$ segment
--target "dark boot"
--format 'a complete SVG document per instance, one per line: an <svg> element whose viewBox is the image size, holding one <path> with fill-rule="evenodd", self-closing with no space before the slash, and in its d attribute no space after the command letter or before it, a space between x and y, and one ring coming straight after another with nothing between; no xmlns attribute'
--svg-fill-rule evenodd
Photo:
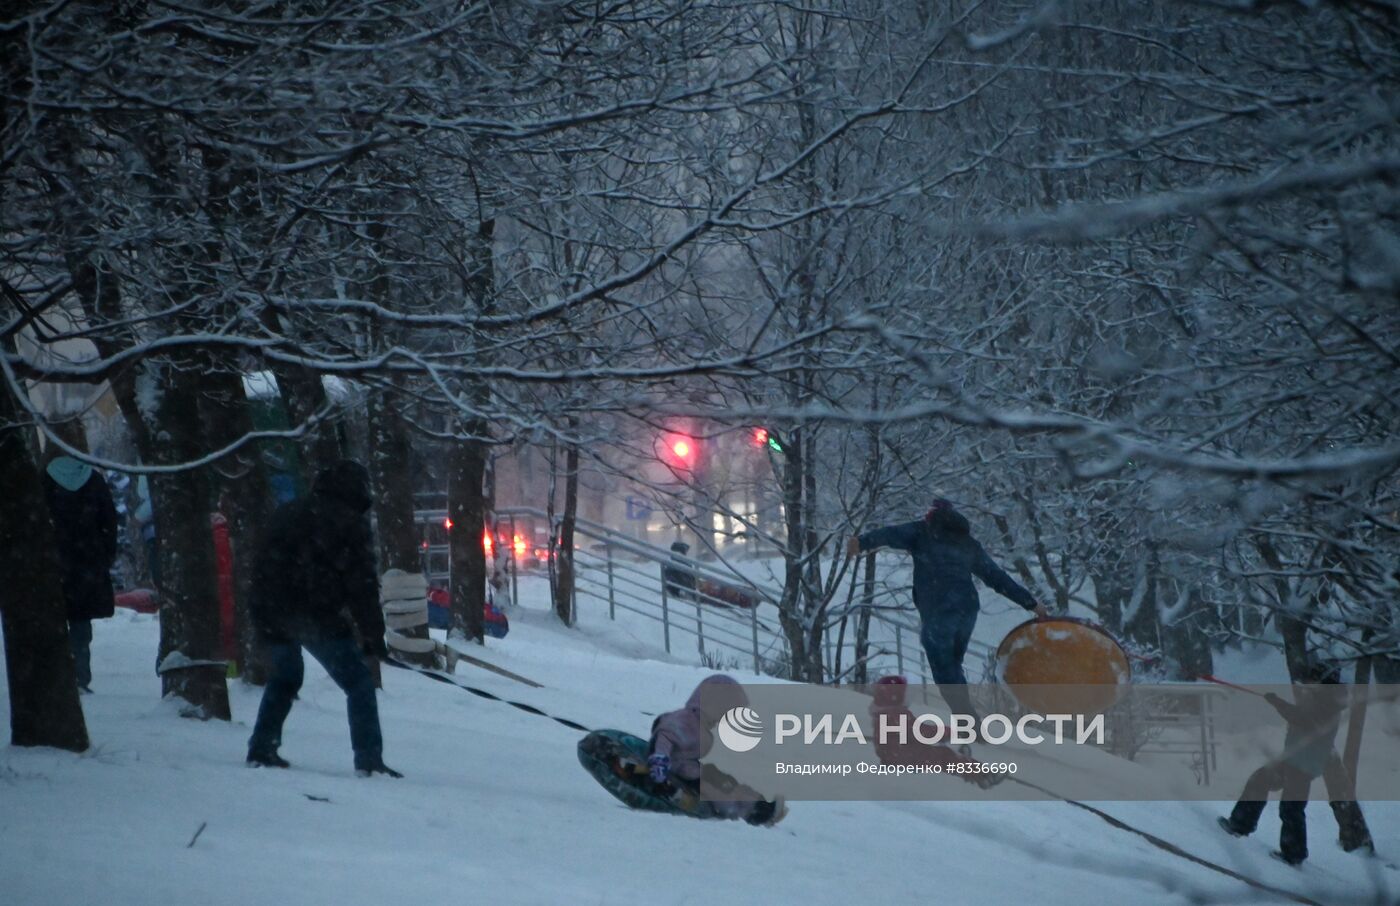
<svg viewBox="0 0 1400 906"><path fill-rule="evenodd" d="M249 751L246 761L247 765L256 767L290 768L290 762L281 757L276 751Z"/></svg>
<svg viewBox="0 0 1400 906"><path fill-rule="evenodd" d="M1374 854L1375 848L1370 832L1358 803L1354 801L1331 801L1331 806L1339 828L1339 844L1344 851L1349 852L1360 850L1365 853Z"/></svg>
<svg viewBox="0 0 1400 906"><path fill-rule="evenodd" d="M771 821L776 811L776 803L768 801L760 801L754 805L744 820L749 824L757 826L766 824Z"/></svg>
<svg viewBox="0 0 1400 906"><path fill-rule="evenodd" d="M377 774L381 774L393 778L399 779L403 777L403 774L394 770L386 765L381 761L366 763L356 766L355 772L357 776L367 778Z"/></svg>

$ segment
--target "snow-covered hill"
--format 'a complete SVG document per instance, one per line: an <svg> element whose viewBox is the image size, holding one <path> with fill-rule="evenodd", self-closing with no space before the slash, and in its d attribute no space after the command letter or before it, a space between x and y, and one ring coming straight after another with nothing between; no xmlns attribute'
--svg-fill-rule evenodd
<svg viewBox="0 0 1400 906"><path fill-rule="evenodd" d="M386 670L380 702L388 763L408 775L402 780L353 777L343 696L311 660L305 687L288 723L282 752L295 764L290 771L248 769L242 758L260 690L232 683L233 724L189 722L157 698L155 619L123 613L94 627L94 695L82 699L95 747L82 756L46 750L0 749L0 902L17 906L96 906L439 903L765 903L1138 904L1288 902L1190 864L1063 802L794 803L788 820L774 830L627 811L578 767L574 749L579 734L553 721L397 670ZM653 714L679 705L706 670L665 657L622 626L593 621L574 631L556 625L525 579L509 638L492 643L482 656L544 684L538 690L464 664L458 680L590 726L646 731ZM1319 803L1308 809L1313 858L1299 871L1267 858L1279 827L1272 807L1252 840L1226 839L1213 822L1225 806L1208 803L1108 803L1103 810L1247 875L1326 904L1400 902L1400 874L1386 867L1400 844L1400 808L1392 802L1367 806L1383 858L1366 859L1340 852L1330 811Z"/></svg>

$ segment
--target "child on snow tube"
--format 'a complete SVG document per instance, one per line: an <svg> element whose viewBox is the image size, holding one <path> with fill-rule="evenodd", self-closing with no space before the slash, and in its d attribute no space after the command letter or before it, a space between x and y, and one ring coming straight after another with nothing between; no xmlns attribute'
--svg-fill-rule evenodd
<svg viewBox="0 0 1400 906"><path fill-rule="evenodd" d="M704 794L705 804L714 817L743 820L753 825L770 825L779 821L785 812L781 800L774 802L764 800L758 794L712 766L700 762L712 750L715 727L727 711L748 705L748 700L741 686L728 675L717 674L704 679L692 693L684 707L658 716L652 724L647 763L650 780L662 795L677 794L694 798ZM716 794L733 795L733 800L716 799Z"/></svg>
<svg viewBox="0 0 1400 906"><path fill-rule="evenodd" d="M947 745L921 742L910 733L902 742L892 733L887 739L877 732L875 748L881 763L888 765L939 765L944 773L959 777L984 789L996 785L1004 779L1003 775L977 772L978 761L969 754L965 746L958 751ZM915 717L906 704L908 681L904 675L887 675L877 680L870 709L871 722L878 728L882 717L890 724L902 723L907 727L912 727Z"/></svg>

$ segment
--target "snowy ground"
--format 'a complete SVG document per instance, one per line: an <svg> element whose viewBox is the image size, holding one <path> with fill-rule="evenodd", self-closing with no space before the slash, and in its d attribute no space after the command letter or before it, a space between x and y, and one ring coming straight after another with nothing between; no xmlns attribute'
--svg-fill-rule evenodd
<svg viewBox="0 0 1400 906"><path fill-rule="evenodd" d="M1288 902L1189 864L1062 802L795 803L787 820L774 830L627 811L580 770L573 750L579 734L551 721L397 670L386 670L380 701L388 762L408 775L400 781L352 776L343 696L313 661L286 730L283 753L295 763L291 771L252 770L243 766L244 747L260 692L234 682L232 724L185 721L157 697L155 619L123 613L94 627L94 695L82 699L95 747L82 756L45 750L0 749L0 903L22 906L213 904L558 903L901 903L1000 904ZM588 725L645 732L653 713L679 705L705 671L661 654L624 625L586 617L580 630L563 630L539 605L538 580L524 580L509 638L491 643L482 656L545 684L538 690L463 664L459 680ZM1232 841L1213 826L1223 806L1209 803L1107 803L1104 810L1249 876L1327 904L1400 902L1400 874L1390 869L1400 837L1400 807L1391 802L1367 806L1383 858L1371 860L1341 853L1329 809L1316 803L1308 811L1313 857L1300 872L1267 858L1279 830L1272 806L1254 839Z"/></svg>

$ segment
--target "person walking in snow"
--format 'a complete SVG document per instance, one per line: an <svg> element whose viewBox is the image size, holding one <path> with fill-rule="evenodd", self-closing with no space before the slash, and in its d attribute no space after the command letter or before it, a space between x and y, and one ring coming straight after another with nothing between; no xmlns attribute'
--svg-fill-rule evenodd
<svg viewBox="0 0 1400 906"><path fill-rule="evenodd" d="M693 568L687 557L690 546L682 541L675 541L670 546L671 554L668 562L662 566L662 578L666 594L672 601L691 601L696 599L697 578Z"/></svg>
<svg viewBox="0 0 1400 906"><path fill-rule="evenodd" d="M270 672L247 751L249 765L286 768L290 764L279 754L282 728L304 679L303 648L317 660L345 693L355 769L359 775L402 776L385 765L375 683L365 657L387 657L384 620L380 608L372 532L367 515L372 503L369 474L363 465L344 459L320 472L308 497L284 504L272 517L255 558L250 616L255 631L264 645Z"/></svg>
<svg viewBox="0 0 1400 906"><path fill-rule="evenodd" d="M63 453L53 444L53 455L45 467L44 490L55 533L56 548L67 615L70 647L74 658L78 686L84 692L91 693L91 662L92 620L112 617L115 611L113 587L110 572L118 551L118 516L109 486L103 476L89 465ZM80 424L74 420L56 425L56 433L71 447L86 451Z"/></svg>
<svg viewBox="0 0 1400 906"><path fill-rule="evenodd" d="M913 554L913 599L921 620L921 638L934 679L953 713L978 717L966 687L967 680L962 665L979 613L979 598L971 578L975 575L997 592L1041 618L1047 617L1044 606L993 562L977 540L972 537L968 520L946 500L938 497L922 519L878 528L848 539L848 553L852 556L886 546Z"/></svg>
<svg viewBox="0 0 1400 906"><path fill-rule="evenodd" d="M700 796L703 791L708 800L702 804L716 817L743 820L752 825L773 825L786 814L781 801L768 801L711 765L701 763L713 747L715 726L730 709L747 706L748 700L741 686L732 677L717 673L702 681L692 693L684 707L658 716L652 726L647 766L651 782L662 795ZM719 799L720 794L734 796L732 800Z"/></svg>
<svg viewBox="0 0 1400 906"><path fill-rule="evenodd" d="M1308 856L1305 811L1312 781L1325 772L1331 758L1345 703L1346 690L1335 667L1318 663L1310 669L1306 682L1294 685L1296 703L1290 703L1272 692L1264 697L1287 722L1283 754L1255 771L1246 782L1244 790L1229 816L1218 818L1219 826L1233 836L1247 836L1255 830L1271 790L1280 790L1279 814L1281 822L1279 850L1273 854L1290 865L1300 865Z"/></svg>

